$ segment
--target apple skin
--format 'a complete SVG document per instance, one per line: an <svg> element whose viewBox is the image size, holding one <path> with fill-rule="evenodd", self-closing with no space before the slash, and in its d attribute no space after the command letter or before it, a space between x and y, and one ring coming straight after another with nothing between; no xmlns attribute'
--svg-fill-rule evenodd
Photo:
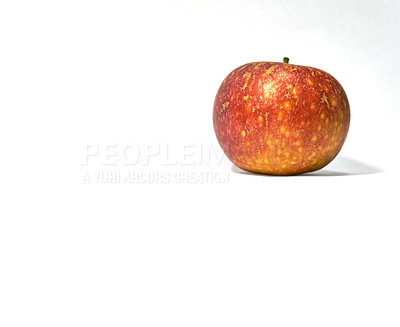
<svg viewBox="0 0 400 327"><path fill-rule="evenodd" d="M293 175L318 170L332 161L339 152L347 136L350 122L350 107L345 91L334 77L319 69L285 63L269 62L253 62L241 66L232 71L221 84L215 99L213 111L213 123L217 139L227 157L239 168L252 172L276 175Z"/></svg>

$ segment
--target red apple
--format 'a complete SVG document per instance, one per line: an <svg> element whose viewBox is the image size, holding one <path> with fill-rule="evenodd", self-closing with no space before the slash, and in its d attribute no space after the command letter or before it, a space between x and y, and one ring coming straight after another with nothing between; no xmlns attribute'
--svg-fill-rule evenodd
<svg viewBox="0 0 400 327"><path fill-rule="evenodd" d="M308 172L320 169L332 161L339 152L344 142L349 129L350 117L349 103L343 88L333 76L319 69L289 64L285 57L283 63L271 62L255 62L242 65L231 72L222 83L215 98L213 113L214 128L218 141L227 157L239 168L253 172L277 175L291 175Z"/></svg>

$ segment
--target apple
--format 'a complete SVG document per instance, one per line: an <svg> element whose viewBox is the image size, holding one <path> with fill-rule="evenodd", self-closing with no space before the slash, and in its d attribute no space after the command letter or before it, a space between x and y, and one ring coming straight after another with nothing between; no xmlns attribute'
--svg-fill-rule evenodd
<svg viewBox="0 0 400 327"><path fill-rule="evenodd" d="M254 62L243 65L232 71L223 81L216 95L213 110L213 123L217 139L224 152L231 162L241 169L252 172L276 175L292 175L319 170L334 159L342 147L348 132L350 121L350 107L345 91L335 78L322 70L310 67L289 64L289 59L285 57L283 63L273 62Z"/></svg>

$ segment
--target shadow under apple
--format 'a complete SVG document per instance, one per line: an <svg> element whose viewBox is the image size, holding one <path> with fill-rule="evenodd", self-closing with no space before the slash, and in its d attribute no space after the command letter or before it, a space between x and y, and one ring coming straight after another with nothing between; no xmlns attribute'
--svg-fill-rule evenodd
<svg viewBox="0 0 400 327"><path fill-rule="evenodd" d="M380 168L358 160L342 156L338 156L329 164L320 170L312 172L296 175L295 176L305 177L308 176L343 176L362 175L379 173L385 171ZM282 176L268 175L256 173L249 172L232 165L231 167L231 171L238 174L259 175L273 177L289 177L287 176Z"/></svg>

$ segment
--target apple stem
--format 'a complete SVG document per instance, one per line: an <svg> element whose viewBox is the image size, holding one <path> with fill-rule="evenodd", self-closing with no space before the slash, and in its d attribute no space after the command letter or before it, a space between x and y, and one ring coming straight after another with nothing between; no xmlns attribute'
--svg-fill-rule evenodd
<svg viewBox="0 0 400 327"><path fill-rule="evenodd" d="M288 57L284 57L283 60L284 63L289 63L289 58Z"/></svg>

